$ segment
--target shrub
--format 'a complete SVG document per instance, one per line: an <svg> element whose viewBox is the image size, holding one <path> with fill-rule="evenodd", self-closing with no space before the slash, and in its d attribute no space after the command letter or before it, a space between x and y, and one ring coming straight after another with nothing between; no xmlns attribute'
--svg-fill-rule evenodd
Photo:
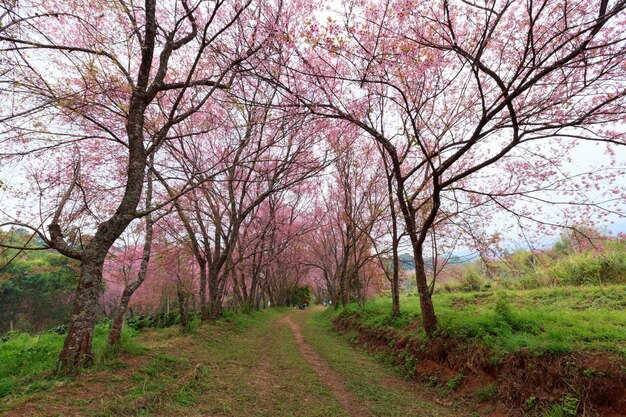
<svg viewBox="0 0 626 417"><path fill-rule="evenodd" d="M497 300L494 309L498 317L502 320L514 330L533 334L537 334L541 331L541 327L537 322L514 311L511 307L507 299L502 297Z"/></svg>
<svg viewBox="0 0 626 417"><path fill-rule="evenodd" d="M417 370L417 364L415 359L409 352L404 351L400 354L401 364L401 370L403 375L406 379L410 379L416 374Z"/></svg>
<svg viewBox="0 0 626 417"><path fill-rule="evenodd" d="M148 328L167 328L181 323L180 314L171 312L169 313L162 312L155 315L145 315L141 314L126 318L126 326L137 331ZM190 322L199 317L199 313L195 312L189 312L189 319Z"/></svg>
<svg viewBox="0 0 626 417"><path fill-rule="evenodd" d="M457 374L457 375L450 379L446 382L446 387L451 390L454 390L460 386L464 379L464 375L462 374Z"/></svg>
<svg viewBox="0 0 626 417"><path fill-rule="evenodd" d="M597 285L626 283L626 258L614 252L599 255L590 253L584 253L570 256L562 260L555 263L549 267L544 272L559 284L576 285L576 286L587 285Z"/></svg>
<svg viewBox="0 0 626 417"><path fill-rule="evenodd" d="M478 389L476 393L477 397L480 402L485 402L492 401L496 396L496 388L494 384L488 384L487 386L479 388Z"/></svg>
<svg viewBox="0 0 626 417"><path fill-rule="evenodd" d="M479 291L485 285L485 281L482 277L476 270L470 269L462 278L460 283L462 290L468 292L475 291Z"/></svg>

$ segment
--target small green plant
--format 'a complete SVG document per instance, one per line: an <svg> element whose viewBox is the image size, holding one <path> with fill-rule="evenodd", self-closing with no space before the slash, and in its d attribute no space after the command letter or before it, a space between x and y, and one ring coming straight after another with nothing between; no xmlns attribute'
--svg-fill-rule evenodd
<svg viewBox="0 0 626 417"><path fill-rule="evenodd" d="M542 417L573 417L577 415L579 405L580 401L577 397L566 396L562 398L562 399L560 404L552 404L548 409L543 412Z"/></svg>
<svg viewBox="0 0 626 417"><path fill-rule="evenodd" d="M602 376L604 373L593 368L586 368L588 369L584 369L582 373L584 377L588 378L592 378L598 376Z"/></svg>
<svg viewBox="0 0 626 417"><path fill-rule="evenodd" d="M407 379L412 378L415 374L417 369L417 365L415 359L407 351L403 351L401 355L402 363L402 370L403 376Z"/></svg>
<svg viewBox="0 0 626 417"><path fill-rule="evenodd" d="M568 416L564 413L563 408L560 404L553 404L547 409L542 413L542 417L565 417Z"/></svg>
<svg viewBox="0 0 626 417"><path fill-rule="evenodd" d="M504 298L499 298L496 302L494 310L502 319L509 323L514 321L513 316L513 312L511 307L508 301Z"/></svg>
<svg viewBox="0 0 626 417"><path fill-rule="evenodd" d="M454 390L458 388L462 383L464 379L464 375L462 374L457 374L457 375L450 379L446 382L446 387L451 390Z"/></svg>
<svg viewBox="0 0 626 417"><path fill-rule="evenodd" d="M525 402L526 406L530 409L534 409L537 407L538 401L536 397L534 396L530 396Z"/></svg>
<svg viewBox="0 0 626 417"><path fill-rule="evenodd" d="M497 393L495 385L491 383L484 387L478 388L478 389L476 393L477 397L480 402L487 402L491 401L496 398L496 393Z"/></svg>
<svg viewBox="0 0 626 417"><path fill-rule="evenodd" d="M565 396L562 400L562 406L566 416L568 416L572 417L576 415L578 411L578 408L580 401L578 398L569 396Z"/></svg>
<svg viewBox="0 0 626 417"><path fill-rule="evenodd" d="M576 372L577 368L576 362L568 361L565 364L565 369L566 367L567 371L572 373Z"/></svg>
<svg viewBox="0 0 626 417"><path fill-rule="evenodd" d="M64 324L55 327L49 330L49 332L54 333L59 335L63 335L67 333L68 327L68 326Z"/></svg>
<svg viewBox="0 0 626 417"><path fill-rule="evenodd" d="M428 377L427 384L428 386L433 387L437 385L438 385L438 379L436 375L431 375Z"/></svg>

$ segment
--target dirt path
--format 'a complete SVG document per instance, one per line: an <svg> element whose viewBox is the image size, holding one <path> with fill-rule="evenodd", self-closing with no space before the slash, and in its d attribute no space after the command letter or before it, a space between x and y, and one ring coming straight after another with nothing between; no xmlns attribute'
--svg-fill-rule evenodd
<svg viewBox="0 0 626 417"><path fill-rule="evenodd" d="M333 394L349 416L356 417L365 417L370 415L362 406L357 398L345 388L345 382L342 376L331 368L306 342L302 333L299 323L294 322L290 317L295 313L291 313L281 319L280 322L287 324L291 329L293 333L300 353L316 373L319 379Z"/></svg>

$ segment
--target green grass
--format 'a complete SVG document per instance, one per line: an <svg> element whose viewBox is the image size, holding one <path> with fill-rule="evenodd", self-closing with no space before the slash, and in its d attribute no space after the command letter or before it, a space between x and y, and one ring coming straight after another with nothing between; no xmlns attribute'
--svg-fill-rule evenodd
<svg viewBox="0 0 626 417"><path fill-rule="evenodd" d="M626 285L611 286L542 288L533 290L506 290L460 293L440 293L434 295L433 300L442 332L453 337L486 345L496 353L511 353L523 348L537 354L548 353L562 354L580 350L591 351L607 351L626 356ZM385 298L370 300L362 310L356 305L347 306L346 311L358 313L362 324L376 328L381 327L402 328L420 316L419 298L406 296L401 299L402 314L397 317L390 317L391 301ZM419 334L424 337L420 329Z"/></svg>
<svg viewBox="0 0 626 417"><path fill-rule="evenodd" d="M60 335L53 332L47 332L36 335L15 332L7 334L6 341L0 343L0 398L11 396L26 396L38 391L47 389L66 379L57 375L58 357L63 345L65 335ZM97 363L107 364L106 358L110 353L107 347L108 328L104 325L97 325L94 331L93 348ZM129 353L138 353L141 348L132 341L137 332L125 328L119 349Z"/></svg>
<svg viewBox="0 0 626 417"><path fill-rule="evenodd" d="M147 415L152 416L205 415L266 417L275 416L347 416L346 411L300 352L291 329L281 318L294 310L273 308L248 315L230 315L213 325L194 325L190 331L182 334L178 328L154 329L138 335L134 340L143 346L136 356L104 357L96 367L58 384L58 389L40 391L27 397L27 403L13 401L3 406L2 410L17 415L23 414L22 406L32 415L76 415L98 417ZM355 351L345 338L331 331L327 318L315 313L315 317L308 320L309 314L298 311L291 318L302 322L302 330L308 343L337 372L345 379L346 386L372 415L383 416L419 415L428 416L450 415L441 412L439 406L422 401L412 385L389 385L390 377L402 382L383 365L363 352Z"/></svg>
<svg viewBox="0 0 626 417"><path fill-rule="evenodd" d="M291 332L287 325L276 323L287 310L282 308L274 308L250 314L230 314L213 325L203 325L184 337L171 329L154 330L139 338L152 348L150 352L151 361L132 375L132 387L97 411L85 414L99 416L152 415L189 415L191 409L195 414L229 416L296 416L344 416L344 412L330 391L318 381L313 370L300 355ZM188 377L199 364L202 371L198 379Z"/></svg>
<svg viewBox="0 0 626 417"><path fill-rule="evenodd" d="M294 320L304 321L303 333L308 344L336 371L341 374L347 384L346 388L351 391L372 415L379 416L405 416L409 415L432 416L449 415L450 409L445 414L436 406L418 397L416 389L412 385L399 382L401 378L391 372L385 364L375 360L364 351L356 351L346 342L347 337L343 337L332 331L326 311L310 313L307 318L302 315L296 316Z"/></svg>
<svg viewBox="0 0 626 417"><path fill-rule="evenodd" d="M11 399L12 404L18 403L36 392L49 390L71 379L59 376L58 372L58 358L66 336L49 331L34 335L21 332L7 333L0 342L0 399ZM109 370L122 369L127 366L124 362L119 361L115 358L119 352L135 355L139 355L146 352L146 348L135 341L139 333L125 325L122 334L120 344L112 350L107 344L108 328L107 324L99 324L94 328L93 349L96 365L92 370ZM241 314L227 314L222 325L238 331L254 325L262 313L257 312L249 315ZM179 326L170 328L153 330L154 334L166 334L173 338L179 334ZM200 321L196 318L187 331L191 333L197 332ZM181 399L185 393L180 393Z"/></svg>

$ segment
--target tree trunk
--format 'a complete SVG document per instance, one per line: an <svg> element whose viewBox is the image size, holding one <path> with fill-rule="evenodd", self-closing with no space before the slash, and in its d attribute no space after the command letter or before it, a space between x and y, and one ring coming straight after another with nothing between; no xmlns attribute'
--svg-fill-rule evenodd
<svg viewBox="0 0 626 417"><path fill-rule="evenodd" d="M183 330L189 329L188 301L188 295L181 287L180 283L177 287L177 291L181 321L181 326Z"/></svg>
<svg viewBox="0 0 626 417"><path fill-rule="evenodd" d="M219 292L219 275L213 271L209 271L208 277L209 293L209 321L213 324L218 319L221 314L221 298Z"/></svg>
<svg viewBox="0 0 626 417"><path fill-rule="evenodd" d="M391 285L392 299L392 315L399 315L400 311L399 286L399 265L398 246L397 241L394 241L393 246L393 272Z"/></svg>
<svg viewBox="0 0 626 417"><path fill-rule="evenodd" d="M153 223L152 214L146 215L146 232L140 267L135 280L127 283L125 286L110 329L108 342L110 346L116 345L119 341L126 311L133 293L141 286L146 277L151 254L153 231ZM151 209L152 195L153 189L152 176L148 175L146 194L146 210ZM169 295L167 299L168 315L169 313ZM153 165L153 158L150 156L150 164Z"/></svg>
<svg viewBox="0 0 626 417"><path fill-rule="evenodd" d="M125 313L131 298L133 291L131 291L129 286L126 286L121 297L119 304L114 316L111 326L109 334L108 341L109 346L113 346L117 344L121 337L121 332L123 325Z"/></svg>
<svg viewBox="0 0 626 417"><path fill-rule="evenodd" d="M247 313L251 313L254 308L255 303L257 295L258 287L259 275L255 266L253 266L253 271L251 281L250 292L248 293L247 308Z"/></svg>
<svg viewBox="0 0 626 417"><path fill-rule="evenodd" d="M241 293L240 285L238 279L236 271L233 269L231 274L232 278L232 284L233 294L235 301L236 306L238 307L242 305L243 305L244 301L243 297Z"/></svg>
<svg viewBox="0 0 626 417"><path fill-rule="evenodd" d="M435 215L440 205L439 197L435 192L433 196L433 203L428 217L420 227L421 233L418 233L418 228L416 224L416 212L410 208L409 203L406 201L404 193L404 180L401 175L399 168L397 166L394 172L398 186L396 191L396 195L405 221L406 231L410 239L414 255L416 283L420 299L420 304L424 329L428 337L432 337L437 329L437 321L432 300L427 281L427 276L423 256L423 243L425 239L425 233L429 227L433 224Z"/></svg>
<svg viewBox="0 0 626 417"><path fill-rule="evenodd" d="M346 307L349 303L349 296L347 291L345 291L342 293L342 297L341 302L343 307Z"/></svg>
<svg viewBox="0 0 626 417"><path fill-rule="evenodd" d="M207 295L206 291L207 283L207 277L206 262L199 262L200 270L200 299L201 321L206 322L209 318L209 312L207 308Z"/></svg>
<svg viewBox="0 0 626 417"><path fill-rule="evenodd" d="M424 329L428 337L432 337L437 328L437 321L431 296L427 282L427 276L421 248L416 249L414 244L414 249L416 280L420 300L420 304Z"/></svg>
<svg viewBox="0 0 626 417"><path fill-rule="evenodd" d="M388 196L392 225L392 246L393 268L393 272L391 284L392 296L392 315L399 315L400 311L399 288L399 255L398 251L399 245L398 228L396 208L394 199L392 176L393 175L387 174L387 180ZM385 162L385 166L387 170L387 165Z"/></svg>
<svg viewBox="0 0 626 417"><path fill-rule="evenodd" d="M93 365L94 357L92 350L92 341L98 307L99 289L102 278L102 269L104 261L104 255L95 259L86 256L82 263L71 319L71 324L60 355L60 365L62 373L67 374L74 372L78 368Z"/></svg>
<svg viewBox="0 0 626 417"><path fill-rule="evenodd" d="M400 309L399 286L399 275L395 269L393 273L392 290L392 315L396 315L396 316L400 314Z"/></svg>

